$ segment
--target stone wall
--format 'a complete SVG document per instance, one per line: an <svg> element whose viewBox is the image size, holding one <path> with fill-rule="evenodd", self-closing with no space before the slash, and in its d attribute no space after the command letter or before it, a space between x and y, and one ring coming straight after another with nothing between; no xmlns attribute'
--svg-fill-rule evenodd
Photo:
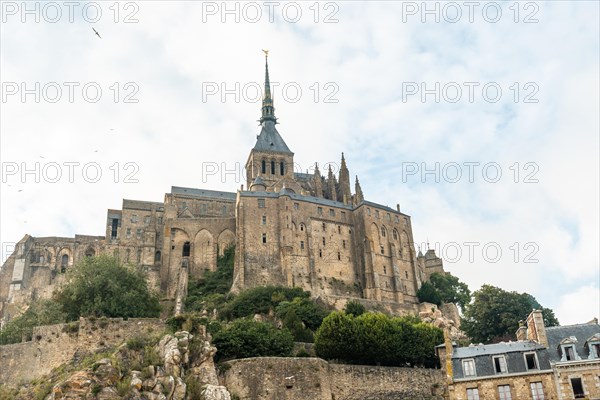
<svg viewBox="0 0 600 400"><path fill-rule="evenodd" d="M71 360L78 355L118 345L129 338L161 333L166 329L164 323L157 319L134 319L124 320L120 318L88 320L81 318L78 323L64 324L36 327L33 332L32 341L8 345L0 346L0 384L14 385L40 377L50 372L56 367Z"/></svg>
<svg viewBox="0 0 600 400"><path fill-rule="evenodd" d="M429 369L342 365L330 364L320 358L265 358L252 358L227 362L226 372L221 377L223 383L231 393L237 395L244 400L353 400L438 399L442 398L445 377L441 370Z"/></svg>

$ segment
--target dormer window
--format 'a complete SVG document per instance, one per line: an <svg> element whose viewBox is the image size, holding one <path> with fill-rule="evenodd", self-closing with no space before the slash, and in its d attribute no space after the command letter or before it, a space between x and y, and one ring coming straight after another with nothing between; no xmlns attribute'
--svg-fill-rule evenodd
<svg viewBox="0 0 600 400"><path fill-rule="evenodd" d="M501 356L494 356L493 359L494 369L496 374L500 374L507 373L507 366L506 359L504 355L499 355Z"/></svg>
<svg viewBox="0 0 600 400"><path fill-rule="evenodd" d="M464 360L462 361L463 371L464 377L469 377L476 376L475 363L473 359L467 359L469 360Z"/></svg>
<svg viewBox="0 0 600 400"><path fill-rule="evenodd" d="M528 370L535 370L539 369L538 363L537 356L535 352L530 352L532 353L525 353L524 356L527 369Z"/></svg>
<svg viewBox="0 0 600 400"><path fill-rule="evenodd" d="M588 359L600 359L600 333L598 333L587 339L585 346L588 350L589 354L588 355Z"/></svg>
<svg viewBox="0 0 600 400"><path fill-rule="evenodd" d="M573 336L562 340L560 344L560 350L559 354L562 356L560 362L581 360L580 356L577 353L576 348L577 338Z"/></svg>

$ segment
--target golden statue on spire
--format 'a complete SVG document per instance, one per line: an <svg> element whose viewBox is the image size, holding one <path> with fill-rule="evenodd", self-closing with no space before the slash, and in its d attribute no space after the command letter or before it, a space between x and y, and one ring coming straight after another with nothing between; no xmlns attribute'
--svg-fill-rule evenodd
<svg viewBox="0 0 600 400"><path fill-rule="evenodd" d="M263 53L264 51L265 57L268 57L269 50L262 49Z"/></svg>

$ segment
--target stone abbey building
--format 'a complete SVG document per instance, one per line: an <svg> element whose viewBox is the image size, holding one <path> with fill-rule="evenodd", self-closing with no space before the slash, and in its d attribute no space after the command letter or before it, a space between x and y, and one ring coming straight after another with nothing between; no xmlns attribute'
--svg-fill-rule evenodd
<svg viewBox="0 0 600 400"><path fill-rule="evenodd" d="M431 249L424 255L415 251L410 217L400 211L365 200L357 177L352 190L349 170L342 154L339 175L335 176L330 167L325 177L315 166L314 174L293 172L294 155L278 131L270 87L268 64L265 64L265 84L259 134L246 163L247 184L235 193L173 186L162 202L123 200L121 211L108 209L104 236L76 235L72 238L24 236L0 271L0 316L5 321L18 314L33 299L47 297L64 279L66 271L81 258L103 253L117 256L123 261L139 265L147 271L151 286L161 291L161 297L174 304L176 312L181 311L189 278L199 278L206 270L216 270L217 256L229 246L235 245L235 261L233 291L264 285L296 286L312 292L313 296L339 308L351 297L401 313L418 312L417 290L432 272L443 272L442 262Z"/></svg>

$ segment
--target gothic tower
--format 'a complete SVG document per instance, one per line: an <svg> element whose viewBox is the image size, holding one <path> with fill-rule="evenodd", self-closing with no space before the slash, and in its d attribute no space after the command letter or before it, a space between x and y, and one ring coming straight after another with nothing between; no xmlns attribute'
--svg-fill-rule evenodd
<svg viewBox="0 0 600 400"><path fill-rule="evenodd" d="M290 150L276 128L277 120L275 113L271 91L268 66L268 52L265 50L265 83L264 94L262 102L262 114L259 121L261 129L254 147L251 151L246 166L247 187L249 188L256 178L260 176L267 190L272 191L278 191L285 185L285 181L293 181L294 174L293 167L293 154Z"/></svg>

